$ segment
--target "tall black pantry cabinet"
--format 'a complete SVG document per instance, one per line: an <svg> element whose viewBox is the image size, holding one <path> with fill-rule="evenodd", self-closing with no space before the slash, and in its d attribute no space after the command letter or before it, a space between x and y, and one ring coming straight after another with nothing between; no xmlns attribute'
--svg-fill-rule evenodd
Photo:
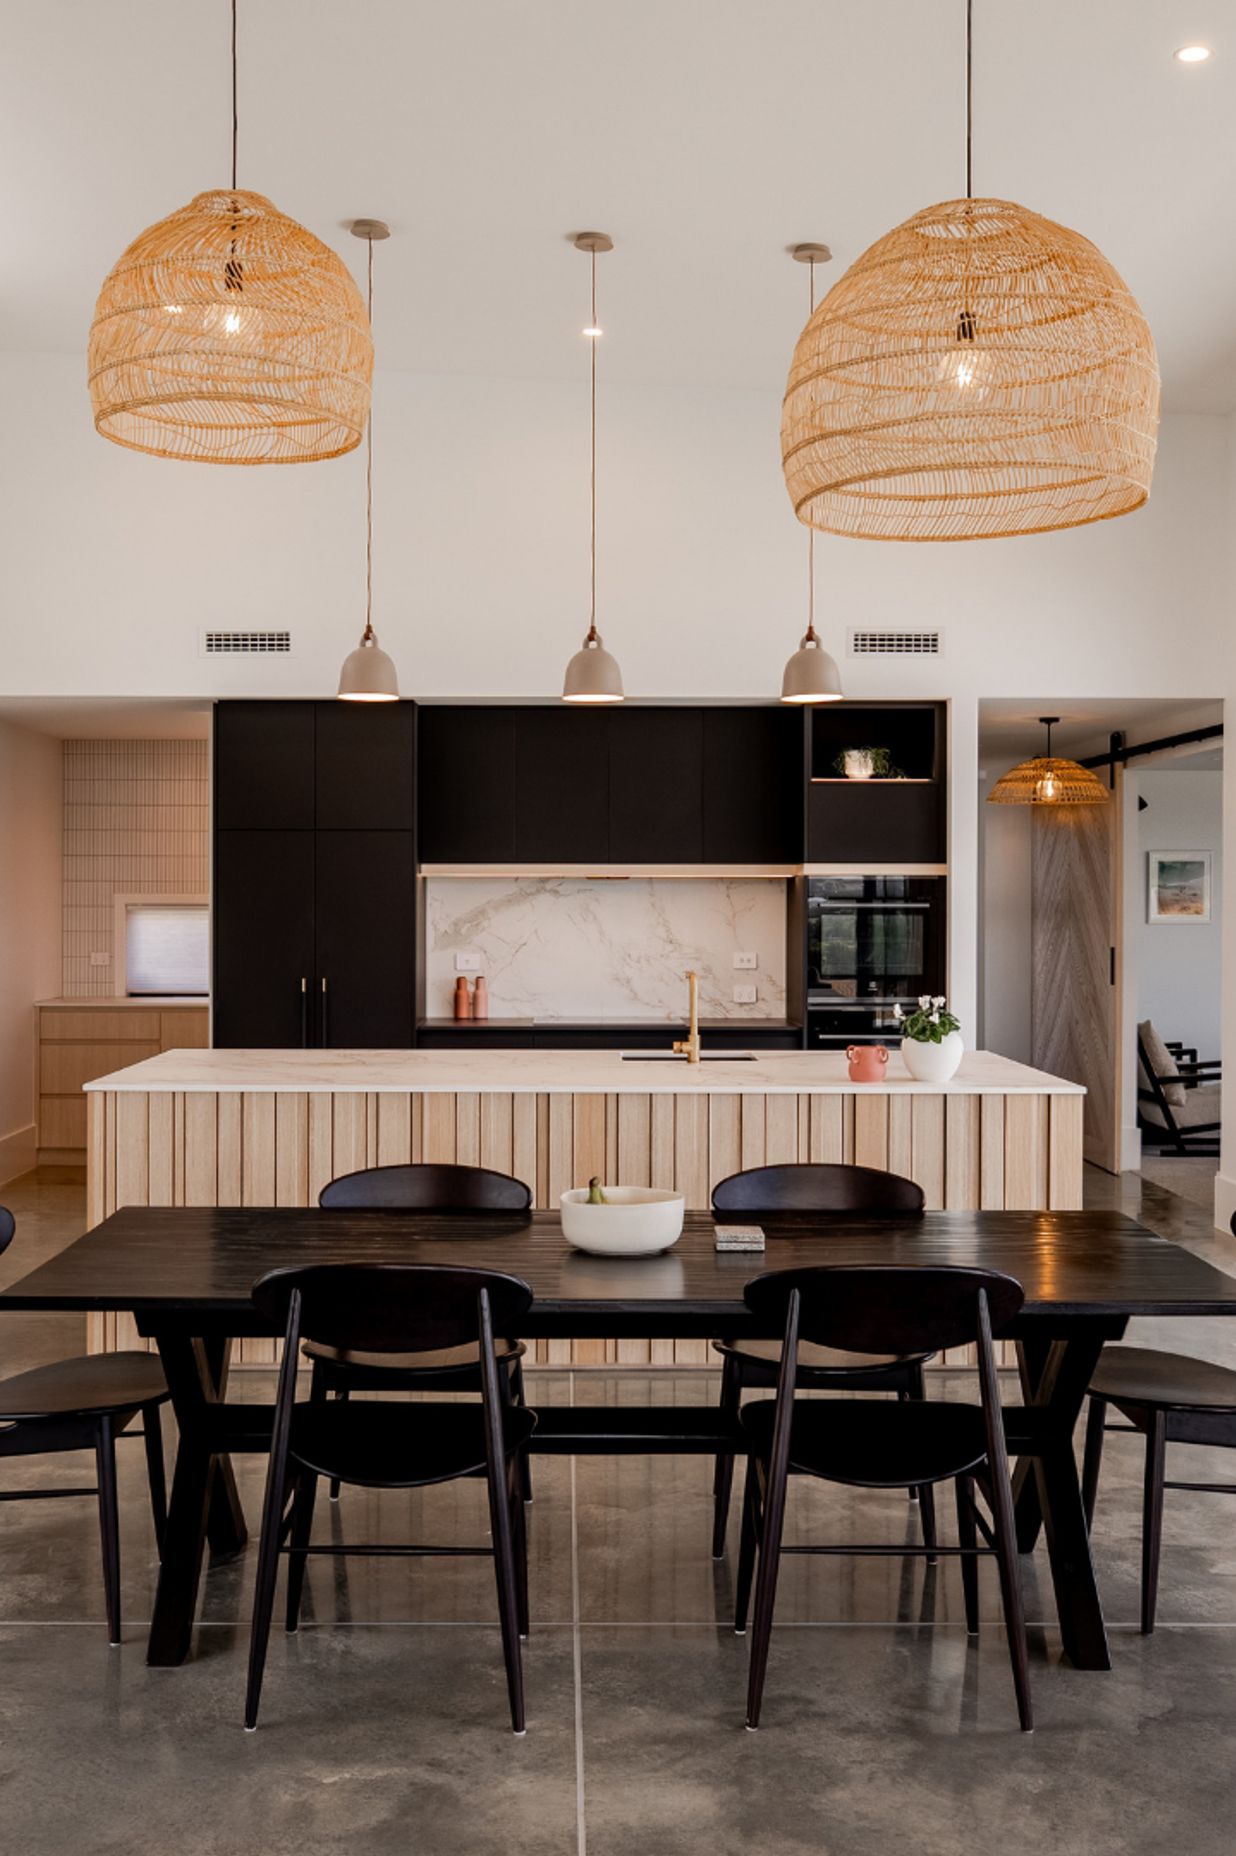
<svg viewBox="0 0 1236 1856"><path fill-rule="evenodd" d="M215 705L212 990L214 1044L219 1048L412 1047L415 1027L415 707L412 703L358 704L336 702L229 701Z"/></svg>

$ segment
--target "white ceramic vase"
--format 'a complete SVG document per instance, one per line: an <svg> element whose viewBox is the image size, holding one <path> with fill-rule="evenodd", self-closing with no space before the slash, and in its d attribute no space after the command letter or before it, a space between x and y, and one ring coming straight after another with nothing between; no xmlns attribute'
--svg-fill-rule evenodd
<svg viewBox="0 0 1236 1856"><path fill-rule="evenodd" d="M952 1031L946 1035L940 1043L924 1042L906 1037L902 1039L900 1049L907 1068L915 1080L927 1083L943 1084L950 1080L957 1070L964 1053L964 1042L960 1032Z"/></svg>

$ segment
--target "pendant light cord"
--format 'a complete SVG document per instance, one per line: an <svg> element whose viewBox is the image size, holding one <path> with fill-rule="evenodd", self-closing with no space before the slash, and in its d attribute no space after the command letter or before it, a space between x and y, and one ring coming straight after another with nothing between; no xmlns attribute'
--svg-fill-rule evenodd
<svg viewBox="0 0 1236 1856"><path fill-rule="evenodd" d="M372 467L373 457L372 436L373 414L371 393L369 414L366 424L366 620L363 640L373 640L373 631L371 620L372 606ZM367 309L372 334L373 294L373 237L367 239L368 249L367 284Z"/></svg>
<svg viewBox="0 0 1236 1856"><path fill-rule="evenodd" d="M972 176L972 146L973 132L972 85L973 63L973 0L967 0L966 15L966 199L973 199Z"/></svg>
<svg viewBox="0 0 1236 1856"><path fill-rule="evenodd" d="M590 623L587 638L589 643L597 641L596 616L596 459L597 403L596 393L598 336L594 333L590 339L590 427L591 431L590 454ZM598 328L597 315L597 253L594 248L591 253L591 327L594 332Z"/></svg>
<svg viewBox="0 0 1236 1856"><path fill-rule="evenodd" d="M231 0L231 58L232 80L232 153L231 176L232 192L237 190L238 108L237 48L237 0Z"/></svg>
<svg viewBox="0 0 1236 1856"><path fill-rule="evenodd" d="M817 638L814 625L815 572L814 563L814 527L808 525L808 624L804 641L814 643ZM815 313L815 262L813 258L808 265L809 275L809 317Z"/></svg>

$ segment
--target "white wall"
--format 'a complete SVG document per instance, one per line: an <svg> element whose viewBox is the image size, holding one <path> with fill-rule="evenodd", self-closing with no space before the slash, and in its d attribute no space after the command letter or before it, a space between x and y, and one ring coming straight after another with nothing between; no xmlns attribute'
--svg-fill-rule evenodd
<svg viewBox="0 0 1236 1856"><path fill-rule="evenodd" d="M0 720L0 1183L34 1165L36 1111L33 1003L60 992L62 764L61 742Z"/></svg>
<svg viewBox="0 0 1236 1856"><path fill-rule="evenodd" d="M59 355L0 357L0 406L21 440L0 458L7 536L0 569L0 629L0 693L317 695L330 690L361 621L363 588L363 457L303 468L232 470L152 459L107 444L92 431L81 363ZM972 1036L977 1024L977 702L983 696L1108 697L1234 694L1232 514L1236 498L1226 418L1184 414L1163 420L1153 496L1138 515L1045 536L947 546L883 545L819 537L817 618L831 645L852 625L940 625L946 638L940 661L841 661L849 694L950 698L952 739L950 993ZM587 385L528 379L380 375L375 386L375 621L409 695L552 695L585 624L587 583ZM805 535L790 513L778 463L778 393L603 386L600 417L599 584L601 626L634 696L771 696L804 620ZM291 625L296 651L289 660L208 661L197 654L203 628Z"/></svg>
<svg viewBox="0 0 1236 1856"><path fill-rule="evenodd" d="M1195 1046L1203 1059L1219 1055L1223 916L1222 883L1222 772L1162 769L1128 776L1137 796L1146 799L1148 808L1138 814L1138 855L1133 887L1138 901L1125 920L1125 955L1129 978L1136 982L1138 1021L1151 1017L1162 1035ZM1147 919L1147 853L1156 850L1209 849L1213 856L1211 918L1209 923L1150 923Z"/></svg>

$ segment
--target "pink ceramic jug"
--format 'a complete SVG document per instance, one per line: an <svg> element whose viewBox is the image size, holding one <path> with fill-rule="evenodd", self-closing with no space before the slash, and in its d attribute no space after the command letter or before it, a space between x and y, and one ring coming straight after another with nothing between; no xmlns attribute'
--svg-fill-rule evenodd
<svg viewBox="0 0 1236 1856"><path fill-rule="evenodd" d="M884 1045L851 1045L846 1050L850 1080L857 1082L878 1082L882 1080L884 1066L888 1063L889 1052Z"/></svg>

